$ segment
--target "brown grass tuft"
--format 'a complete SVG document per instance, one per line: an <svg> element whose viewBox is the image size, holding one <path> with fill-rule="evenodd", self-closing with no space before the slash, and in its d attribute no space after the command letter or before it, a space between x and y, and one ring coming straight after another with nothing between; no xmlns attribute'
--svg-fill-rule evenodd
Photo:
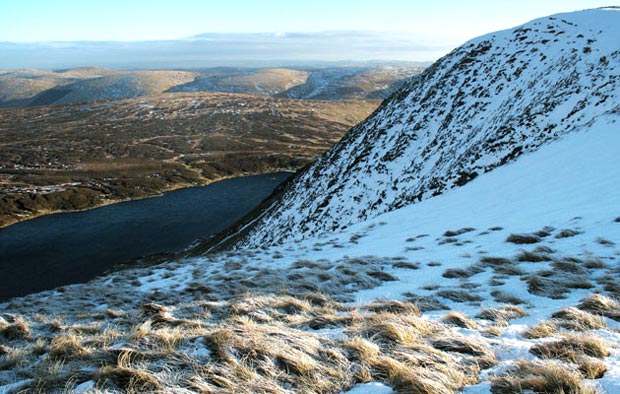
<svg viewBox="0 0 620 394"><path fill-rule="evenodd" d="M545 338L553 336L557 334L558 330L557 324L551 321L543 321L533 326L528 328L523 334L524 338L533 339Z"/></svg>
<svg viewBox="0 0 620 394"><path fill-rule="evenodd" d="M559 239L573 237L577 235L582 233L581 231L570 229L562 229L564 230L560 230L554 237Z"/></svg>
<svg viewBox="0 0 620 394"><path fill-rule="evenodd" d="M529 234L523 233L521 234L512 234L507 237L506 242L517 244L532 244L537 243L541 241L540 237L534 234Z"/></svg>
<svg viewBox="0 0 620 394"><path fill-rule="evenodd" d="M9 340L20 339L24 339L30 337L30 329L26 321L22 317L13 315L0 315L0 335Z"/></svg>
<svg viewBox="0 0 620 394"><path fill-rule="evenodd" d="M579 359L577 363L579 370L586 379L598 379L602 378L607 370L607 366L603 361L593 358L584 356Z"/></svg>
<svg viewBox="0 0 620 394"><path fill-rule="evenodd" d="M584 383L582 375L578 372L566 367L550 361L538 362L521 361L517 365L502 376L492 379L491 393L496 394L511 394L529 392L555 394L596 394L597 390Z"/></svg>
<svg viewBox="0 0 620 394"><path fill-rule="evenodd" d="M524 317L529 315L524 309L518 306L512 305L504 305L498 308L494 308L484 309L479 313L475 316L478 318L492 321L501 326L507 326L509 321L513 319Z"/></svg>
<svg viewBox="0 0 620 394"><path fill-rule="evenodd" d="M524 304L527 302L513 295L500 290L494 290L490 293L496 302L497 302L515 305Z"/></svg>
<svg viewBox="0 0 620 394"><path fill-rule="evenodd" d="M517 255L516 259L521 262L540 262L551 261L552 257L544 253L537 252L523 251Z"/></svg>
<svg viewBox="0 0 620 394"><path fill-rule="evenodd" d="M442 290L436 293L436 294L441 297L448 299L455 302L475 302L482 301L482 297L474 293L462 290Z"/></svg>
<svg viewBox="0 0 620 394"><path fill-rule="evenodd" d="M122 366L104 366L98 371L97 376L98 385L102 385L107 386L111 383L120 389L125 393L132 394L146 393L151 392L151 393L162 392L162 387L154 375L145 370Z"/></svg>
<svg viewBox="0 0 620 394"><path fill-rule="evenodd" d="M476 322L468 317L464 314L459 312L450 312L444 316L441 320L444 324L470 329L476 329L478 326Z"/></svg>
<svg viewBox="0 0 620 394"><path fill-rule="evenodd" d="M600 294L594 294L587 297L580 302L577 307L580 309L596 314L605 316L617 321L620 321L620 302L608 297L604 296Z"/></svg>
<svg viewBox="0 0 620 394"><path fill-rule="evenodd" d="M582 335L570 335L556 341L546 342L535 345L530 348L531 353L541 358L548 359L557 359L568 362L577 363L580 357L585 356L601 358L610 356L609 346L606 342L592 335L580 334Z"/></svg>
<svg viewBox="0 0 620 394"><path fill-rule="evenodd" d="M82 340L83 339L74 334L70 333L57 337L53 338L50 344L49 356L53 359L72 359L84 357L90 355L90 351L82 345Z"/></svg>
<svg viewBox="0 0 620 394"><path fill-rule="evenodd" d="M607 325L605 321L601 316L595 315L585 311L583 311L574 307L568 307L551 315L558 323L558 325L569 330L582 331L602 329L606 329Z"/></svg>
<svg viewBox="0 0 620 394"><path fill-rule="evenodd" d="M417 316L421 315L420 309L416 305L412 303L407 301L391 300L376 300L362 309L377 313L385 312L389 313L404 314L411 314Z"/></svg>
<svg viewBox="0 0 620 394"><path fill-rule="evenodd" d="M469 227L465 227L467 228L463 228L456 230L449 230L444 232L444 237L452 237L456 236L469 232L475 231L475 228Z"/></svg>

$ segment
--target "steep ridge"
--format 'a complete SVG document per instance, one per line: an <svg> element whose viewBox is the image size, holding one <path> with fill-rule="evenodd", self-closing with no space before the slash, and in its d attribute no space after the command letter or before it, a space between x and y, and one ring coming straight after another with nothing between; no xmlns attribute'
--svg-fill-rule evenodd
<svg viewBox="0 0 620 394"><path fill-rule="evenodd" d="M618 117L620 110L620 11L610 8L575 12L538 19L516 28L480 37L463 45L408 82L363 123L353 129L331 150L297 178L278 200L266 209L237 244L241 246L258 246L296 240L347 227L386 212L439 195L555 140L568 133L585 132L596 119L606 114Z"/></svg>

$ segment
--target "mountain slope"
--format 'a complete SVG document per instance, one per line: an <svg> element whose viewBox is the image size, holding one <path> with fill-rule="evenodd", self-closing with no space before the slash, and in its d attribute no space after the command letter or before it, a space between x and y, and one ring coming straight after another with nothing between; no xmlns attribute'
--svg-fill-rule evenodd
<svg viewBox="0 0 620 394"><path fill-rule="evenodd" d="M256 246L303 238L346 227L372 217L443 193L558 138L567 133L587 131L590 124L604 114L618 115L620 108L620 12L613 9L597 9L553 16L536 20L517 28L477 38L458 48L410 81L362 124L351 130L343 140L296 179L283 196L268 208L238 244L244 246Z"/></svg>
<svg viewBox="0 0 620 394"><path fill-rule="evenodd" d="M95 78L80 81L67 85L59 86L43 92L32 99L29 105L45 105L79 103L102 100L112 100L159 94L164 92L174 86L194 80L198 74L192 72L180 71L149 71L120 72Z"/></svg>
<svg viewBox="0 0 620 394"><path fill-rule="evenodd" d="M297 70L287 69L266 68L266 69L232 71L217 73L207 73L207 75L197 77L194 81L173 87L168 91L173 92L186 92L209 91L236 93L246 93L272 96L297 86L305 83L309 72Z"/></svg>
<svg viewBox="0 0 620 394"><path fill-rule="evenodd" d="M367 393L389 386L399 393L409 393L411 387L430 385L436 393L465 394L521 393L520 384L547 384L545 392L561 392L559 387L572 388L563 392L614 394L620 391L620 311L617 261L620 254L620 174L615 165L620 137L616 115L597 120L587 133L573 133L448 193L395 210L328 236L264 248L234 251L128 269L78 284L1 303L0 335L4 335L0 393L19 393L27 389L55 393L68 392L77 385L84 392L130 391L133 384L149 392L212 392L233 393L271 388L278 393L338 393L362 382L374 381ZM533 237L534 244L521 244L507 241L516 234ZM521 377L516 366L529 365L533 373ZM540 353L549 344L558 346L557 352ZM585 350L566 343L587 344Z"/></svg>

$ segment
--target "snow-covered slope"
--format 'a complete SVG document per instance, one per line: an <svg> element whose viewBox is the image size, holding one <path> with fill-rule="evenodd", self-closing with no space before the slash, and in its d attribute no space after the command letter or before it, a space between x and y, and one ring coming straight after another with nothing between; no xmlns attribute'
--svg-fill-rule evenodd
<svg viewBox="0 0 620 394"><path fill-rule="evenodd" d="M439 195L509 162L525 153L534 151L568 133L587 132L599 116L620 116L620 11L612 9L598 9L557 15L536 20L514 29L487 35L468 42L437 62L420 75L413 78L364 122L350 131L344 139L298 178L278 200L268 208L238 245L256 246L298 239L344 228L386 212Z"/></svg>
<svg viewBox="0 0 620 394"><path fill-rule="evenodd" d="M76 384L94 393L110 392L128 379L115 378L115 373L139 375L164 392L238 392L266 374L255 360L265 348L297 356L304 347L299 341L279 342L299 338L326 349L350 349L352 341L360 341L360 334L378 356L369 363L387 359L416 376L438 378L448 367L422 363L425 350L452 368L468 366L467 352L475 352L482 362L486 346L498 360L472 369L474 377L455 388L427 392L480 394L530 392L525 390L499 391L500 383L516 377L515 366L524 365L537 369L522 381L555 381L552 392L558 392L567 375L576 382L568 392L614 394L620 392L620 304L611 301L609 310L594 310L581 300L609 300L593 293L619 297L620 223L620 172L615 164L620 143L620 125L617 115L606 115L594 122L586 133L572 133L445 194L383 214L325 238L286 242L269 248L240 250L122 271L89 282L2 303L3 317L30 324L32 332L25 338L8 338L0 365L14 366L0 371L0 393L17 393L28 387L53 383L57 392ZM393 328L399 312L407 316L408 324L416 323L414 311L398 312L402 301L414 303L422 310L424 322L448 325L428 344L420 344L415 325L412 345L396 334L386 343L380 332L357 330L357 323L379 318L386 328ZM352 393L410 392L378 367L362 377L346 372L347 379L325 391L308 388L308 379L291 388L281 377L299 376L285 367L275 379L276 392L339 392L356 383L375 381L354 387ZM567 354L536 354L536 348L568 341L597 341L605 351L569 362ZM275 297L273 293L300 294L305 290L348 302L334 311L329 303L308 311L308 301ZM225 388L213 385L235 374L229 371L242 365L248 372ZM77 344L60 354L67 360L53 370L50 366L59 356L58 346L70 340ZM584 362L601 363L603 374L578 372ZM512 233L532 236L532 244L508 242ZM390 358L378 352L396 347L399 351ZM445 340L454 340L455 346L441 354ZM387 303L378 317L367 311ZM542 325L549 330L539 336L532 334ZM556 375L544 376L546 369L555 367ZM204 373L193 366L214 366ZM332 375L320 374L321 379L332 382ZM408 360L402 349L415 352ZM515 312L503 319L501 311ZM582 319L574 322L568 312ZM9 324L0 320L0 330Z"/></svg>

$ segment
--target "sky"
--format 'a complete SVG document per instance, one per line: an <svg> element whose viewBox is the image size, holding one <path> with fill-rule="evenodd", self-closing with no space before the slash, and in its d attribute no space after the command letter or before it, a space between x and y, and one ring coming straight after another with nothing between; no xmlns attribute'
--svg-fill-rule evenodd
<svg viewBox="0 0 620 394"><path fill-rule="evenodd" d="M332 30L386 30L407 32L422 40L458 45L478 35L515 26L536 18L555 13L612 5L616 0L522 0L518 1L492 0L304 0L94 0L0 0L0 41L22 42L73 41L97 41L106 40L123 41L175 39L211 32L312 32Z"/></svg>

